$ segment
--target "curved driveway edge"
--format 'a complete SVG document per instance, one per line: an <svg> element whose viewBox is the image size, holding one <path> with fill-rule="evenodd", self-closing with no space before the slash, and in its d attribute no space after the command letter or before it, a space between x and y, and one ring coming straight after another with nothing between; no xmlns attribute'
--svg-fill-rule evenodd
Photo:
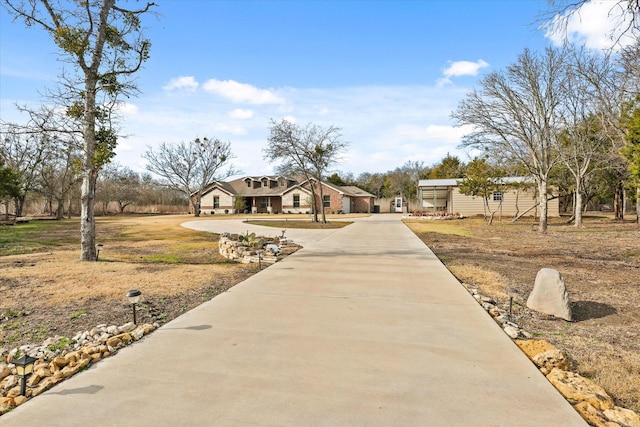
<svg viewBox="0 0 640 427"><path fill-rule="evenodd" d="M64 382L0 418L1 427L33 425L60 426L414 426L583 426L587 425L520 350L511 341L425 245L395 215L376 215L308 241L304 248L173 321L137 343ZM297 242L293 230L287 230L287 235Z"/></svg>

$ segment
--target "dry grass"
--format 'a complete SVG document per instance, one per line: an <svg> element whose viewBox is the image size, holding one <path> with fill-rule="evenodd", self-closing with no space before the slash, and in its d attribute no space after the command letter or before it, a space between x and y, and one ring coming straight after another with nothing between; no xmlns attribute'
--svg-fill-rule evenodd
<svg viewBox="0 0 640 427"><path fill-rule="evenodd" d="M0 351L2 346L32 343L55 334L70 336L76 332L102 323L121 324L129 320L129 309L124 295L127 290L136 288L142 290L145 302L140 307L142 317L147 321L166 322L234 285L257 271L257 267L230 262L218 254L218 235L180 227L181 222L199 220L187 215L166 216L124 216L97 218L97 241L103 245L98 262L79 262L79 220L52 221L0 228L0 253L14 253L0 257ZM75 317L80 311L87 316Z"/></svg>
<svg viewBox="0 0 640 427"><path fill-rule="evenodd" d="M616 221L609 217L591 216L586 218L586 229L577 229L562 219L552 219L547 233L533 232L534 221L530 217L512 225L508 220L489 226L481 219L476 218L454 221L435 221L411 220L406 223L434 252L460 281L477 285L482 294L493 297L506 309L509 301L505 291L506 286L517 288L522 295L514 301L516 321L536 337L545 339L568 353L573 360L575 371L593 380L606 389L620 406L640 412L640 295L640 231L633 221ZM537 272L544 267L557 269L564 277L572 303L574 322L567 322L534 312L526 308L526 298L532 289Z"/></svg>
<svg viewBox="0 0 640 427"><path fill-rule="evenodd" d="M189 265L187 269L184 264L151 263L127 260L136 256L129 254L123 254L120 260L110 259L94 263L79 263L77 251L68 251L9 256L0 258L0 268L7 284L0 287L0 292L3 296L2 306L13 306L31 298L35 292L42 297L41 302L46 305L55 305L72 301L80 302L92 298L120 298L128 289L139 288L158 296L170 296L186 289L205 285L213 275L220 277L226 275L237 266L224 264L214 265L201 264ZM134 249L139 252L146 248L143 244ZM8 283L19 284L10 287ZM154 249L158 250L156 242Z"/></svg>

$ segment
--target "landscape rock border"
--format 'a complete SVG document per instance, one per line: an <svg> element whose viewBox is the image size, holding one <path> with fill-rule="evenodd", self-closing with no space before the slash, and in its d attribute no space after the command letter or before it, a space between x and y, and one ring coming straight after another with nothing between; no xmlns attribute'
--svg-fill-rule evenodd
<svg viewBox="0 0 640 427"><path fill-rule="evenodd" d="M59 336L47 339L40 346L26 345L1 353L5 361L0 362L0 416L25 402L31 398L37 396L57 384L87 368L92 364L115 354L122 348L134 342L139 340L159 327L158 323L137 325L131 322L119 326L98 325L89 331L80 332L70 339ZM22 378L17 375L14 361L24 354L36 358L33 368L33 373L27 379L25 396L21 396L21 388Z"/></svg>
<svg viewBox="0 0 640 427"><path fill-rule="evenodd" d="M253 247L239 240L239 236L225 232L220 234L219 245L219 251L220 255L230 260L246 263L257 263L274 264L279 260L278 256L284 247L290 246L294 245L292 240L284 237L284 231L282 237L270 238L262 237L261 240L264 241L264 247L258 248Z"/></svg>
<svg viewBox="0 0 640 427"><path fill-rule="evenodd" d="M501 327L504 331L538 368L547 379L563 396L574 408L588 424L594 427L640 427L640 415L632 410L616 406L611 398L604 389L590 380L569 370L571 365L569 356L563 351L556 348L546 340L535 340L531 334L521 329L513 320L510 314L505 310L498 307L495 299L480 294L477 287L466 283L461 283L474 298Z"/></svg>

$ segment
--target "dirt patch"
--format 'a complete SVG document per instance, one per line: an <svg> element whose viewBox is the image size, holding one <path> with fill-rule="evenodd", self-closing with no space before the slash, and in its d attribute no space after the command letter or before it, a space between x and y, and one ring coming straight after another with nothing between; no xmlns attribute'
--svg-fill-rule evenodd
<svg viewBox="0 0 640 427"><path fill-rule="evenodd" d="M636 223L615 221L605 217L588 217L585 229L576 229L561 219L551 220L548 233L542 234L532 230L532 220L514 224L507 221L489 226L481 219L474 218L451 222L447 221L445 234L438 232L438 223L428 224L411 221L407 223L445 264L459 280L477 285L482 293L497 299L503 308L508 309L509 299L505 291L506 286L518 289L521 295L515 302L514 313L517 323L536 337L545 339L568 352L572 359L575 371L595 381L609 392L619 405L640 412L640 231ZM554 268L563 275L571 298L574 321L568 322L537 313L526 308L526 300L533 287L536 274L542 268Z"/></svg>

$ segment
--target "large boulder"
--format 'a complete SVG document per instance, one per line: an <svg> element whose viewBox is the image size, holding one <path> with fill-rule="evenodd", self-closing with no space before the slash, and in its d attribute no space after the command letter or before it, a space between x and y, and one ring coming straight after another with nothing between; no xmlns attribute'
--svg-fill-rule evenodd
<svg viewBox="0 0 640 427"><path fill-rule="evenodd" d="M538 273L536 277L533 290L527 300L527 306L531 309L542 313L551 315L568 321L572 321L572 315L571 306L568 293L563 279L560 273L556 270L547 268L543 268Z"/></svg>

